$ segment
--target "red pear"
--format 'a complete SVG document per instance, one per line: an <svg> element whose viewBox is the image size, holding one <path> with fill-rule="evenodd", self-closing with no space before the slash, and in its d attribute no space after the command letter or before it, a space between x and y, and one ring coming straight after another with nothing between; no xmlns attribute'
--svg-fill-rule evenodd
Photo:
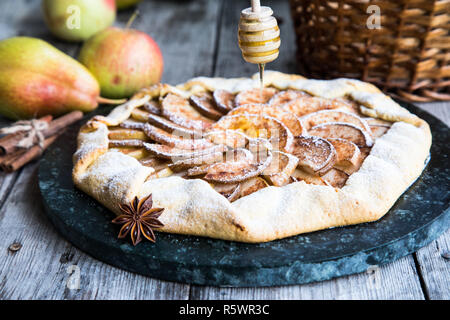
<svg viewBox="0 0 450 320"><path fill-rule="evenodd" d="M89 39L82 47L79 57L79 61L85 65L94 75L100 83L101 90L101 94L108 98L128 98L141 88L160 82L163 70L163 58L159 47L155 41L145 33L140 31L128 28L123 29L115 27L109 27Z"/></svg>
<svg viewBox="0 0 450 320"><path fill-rule="evenodd" d="M79 62L42 40L28 37L15 37L0 41L0 114L13 119L21 119L39 117L49 114L58 115L75 110L90 111L97 107L99 100L105 101L99 95L99 84L91 73Z"/></svg>

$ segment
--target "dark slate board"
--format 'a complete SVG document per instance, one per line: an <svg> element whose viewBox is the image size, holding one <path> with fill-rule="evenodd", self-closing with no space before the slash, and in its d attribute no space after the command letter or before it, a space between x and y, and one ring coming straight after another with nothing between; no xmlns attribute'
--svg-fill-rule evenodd
<svg viewBox="0 0 450 320"><path fill-rule="evenodd" d="M39 175L39 184L48 217L63 236L77 247L102 261L123 269L161 279L195 284L225 286L269 286L308 283L366 271L371 265L380 265L394 261L423 247L447 230L450 225L450 169L448 163L450 134L447 126L441 121L411 105L402 104L430 124L433 135L431 158L423 174L402 196L385 216L376 222L319 231L261 244L248 244L197 237L158 233L156 245L145 241L134 248L127 240L117 240L118 226L109 223L115 215L93 199L75 188L71 180L72 155L76 147L76 136L81 122L72 126L46 152L40 164ZM97 112L104 113L108 110L104 109Z"/></svg>

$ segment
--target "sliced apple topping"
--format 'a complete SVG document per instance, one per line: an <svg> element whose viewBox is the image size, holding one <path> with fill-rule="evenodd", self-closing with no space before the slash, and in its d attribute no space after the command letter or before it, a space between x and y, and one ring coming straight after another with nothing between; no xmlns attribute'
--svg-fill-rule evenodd
<svg viewBox="0 0 450 320"><path fill-rule="evenodd" d="M227 130L227 129L239 131L252 138L264 138L269 140L275 150L287 151L290 150L292 144L293 136L289 129L280 121L272 117L263 115L241 114L238 115L226 116L213 125L213 130Z"/></svg>
<svg viewBox="0 0 450 320"><path fill-rule="evenodd" d="M217 130L206 133L204 137L209 140L216 144L222 144L234 149L239 148L243 148L248 145L249 139L246 135L241 132L233 130Z"/></svg>
<svg viewBox="0 0 450 320"><path fill-rule="evenodd" d="M263 175L275 186L284 186L290 182L290 178L296 168L299 161L298 158L292 155L277 151L272 152L272 160L267 168L263 170Z"/></svg>
<svg viewBox="0 0 450 320"><path fill-rule="evenodd" d="M299 159L298 165L305 170L311 173L323 174L331 168L332 168L336 161L336 152L332 144L326 140L319 137L307 136L298 136L294 138L292 154Z"/></svg>
<svg viewBox="0 0 450 320"><path fill-rule="evenodd" d="M145 123L143 122L132 120L128 120L118 125L121 127L126 129L139 130L143 130Z"/></svg>
<svg viewBox="0 0 450 320"><path fill-rule="evenodd" d="M221 112L225 114L227 113L235 107L235 96L230 92L226 90L218 89L213 92L213 98L217 109Z"/></svg>
<svg viewBox="0 0 450 320"><path fill-rule="evenodd" d="M214 145L208 140L204 139L193 139L188 137L186 138L169 133L161 129L146 123L144 127L144 132L148 137L157 142L173 147L180 149L195 150L199 150L209 148Z"/></svg>
<svg viewBox="0 0 450 320"><path fill-rule="evenodd" d="M203 94L200 96L191 96L189 100L191 104L198 112L207 117L216 120L220 119L223 115L223 114L216 110L213 98L208 94Z"/></svg>
<svg viewBox="0 0 450 320"><path fill-rule="evenodd" d="M363 119L352 113L346 111L338 110L322 110L307 115L300 118L304 126L309 129L320 124L332 122L348 123L359 127L369 132L370 132L369 126Z"/></svg>
<svg viewBox="0 0 450 320"><path fill-rule="evenodd" d="M205 117L196 110L191 106L188 100L174 94L168 94L162 101L161 105L162 109L162 113L166 118L175 123L181 126L191 129L199 130L201 131L210 128L214 121L210 119Z"/></svg>
<svg viewBox="0 0 450 320"><path fill-rule="evenodd" d="M268 105L279 107L291 101L302 97L309 96L308 94L302 91L294 90L285 90L287 91L282 91L276 94L269 100Z"/></svg>
<svg viewBox="0 0 450 320"><path fill-rule="evenodd" d="M170 163L171 162L166 159L160 159L154 156L148 156L150 157L145 157L147 158L140 159L140 163L145 166L151 167L155 169L155 171L158 171L163 169L167 167Z"/></svg>
<svg viewBox="0 0 450 320"><path fill-rule="evenodd" d="M254 88L256 89L252 89L243 91L236 95L235 100L235 104L238 106L247 104L260 103L267 103L277 92L278 91L274 88L264 88L262 89L258 88Z"/></svg>
<svg viewBox="0 0 450 320"><path fill-rule="evenodd" d="M359 147L372 146L373 141L369 133L365 130L349 123L332 122L330 123L326 123L320 124L308 130L308 134L324 138L339 138L343 139L348 140L354 143Z"/></svg>
<svg viewBox="0 0 450 320"><path fill-rule="evenodd" d="M362 162L361 152L357 145L352 142L348 140L338 138L330 139L327 139L333 146L335 148L337 157L334 167L343 171L350 174L358 170Z"/></svg>
<svg viewBox="0 0 450 320"><path fill-rule="evenodd" d="M349 176L347 173L338 169L332 168L334 169L331 169L322 176L322 179L330 185L336 188L342 188L345 184Z"/></svg>
<svg viewBox="0 0 450 320"><path fill-rule="evenodd" d="M303 181L308 184L320 185L327 186L328 184L322 177L316 174L305 171L301 169L297 168L292 174L291 176L295 182L298 181Z"/></svg>
<svg viewBox="0 0 450 320"><path fill-rule="evenodd" d="M245 114L264 115L269 116L274 118L282 122L291 132L294 136L301 135L305 133L301 122L299 118L294 114L273 106L262 104L248 104L236 108L227 114L230 115Z"/></svg>

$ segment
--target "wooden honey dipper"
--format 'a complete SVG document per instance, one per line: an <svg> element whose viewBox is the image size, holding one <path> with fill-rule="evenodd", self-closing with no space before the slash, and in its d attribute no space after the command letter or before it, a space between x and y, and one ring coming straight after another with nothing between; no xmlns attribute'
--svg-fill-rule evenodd
<svg viewBox="0 0 450 320"><path fill-rule="evenodd" d="M277 20L272 16L273 12L271 8L265 6L261 6L259 0L251 0L251 8L247 8L241 11L238 34L239 44L244 60L250 63L257 64L259 65L261 81L262 82L264 67L265 64L273 61L279 56L280 38L280 32L277 24Z"/></svg>

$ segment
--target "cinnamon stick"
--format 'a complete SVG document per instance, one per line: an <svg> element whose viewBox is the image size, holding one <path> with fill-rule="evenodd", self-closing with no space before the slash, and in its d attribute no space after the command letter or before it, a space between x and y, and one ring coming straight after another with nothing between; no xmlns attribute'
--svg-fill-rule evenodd
<svg viewBox="0 0 450 320"><path fill-rule="evenodd" d="M56 134L44 140L43 146L42 150L39 145L35 145L29 149L23 150L11 155L9 159L7 158L0 163L0 167L5 171L9 173L17 170L26 164L40 156L44 150L48 148L56 139L60 134Z"/></svg>
<svg viewBox="0 0 450 320"><path fill-rule="evenodd" d="M83 117L83 113L80 111L73 111L56 119L52 121L52 116L45 116L38 120L43 120L49 122L49 125L47 129L43 130L42 134L46 138L50 137L59 132L64 128L79 120ZM25 136L26 132L20 132L19 135L14 134L6 136L2 142L0 138L0 154L7 154L16 152L22 149L17 146L17 145L21 139ZM39 143L37 137L34 142L35 144Z"/></svg>
<svg viewBox="0 0 450 320"><path fill-rule="evenodd" d="M21 132L18 132L6 135L4 137L0 138L0 155L8 154L16 152L19 148L17 146L18 142L24 138L27 132L23 131L19 131ZM53 118L50 114L39 119L40 121L44 121L48 123L52 121Z"/></svg>

